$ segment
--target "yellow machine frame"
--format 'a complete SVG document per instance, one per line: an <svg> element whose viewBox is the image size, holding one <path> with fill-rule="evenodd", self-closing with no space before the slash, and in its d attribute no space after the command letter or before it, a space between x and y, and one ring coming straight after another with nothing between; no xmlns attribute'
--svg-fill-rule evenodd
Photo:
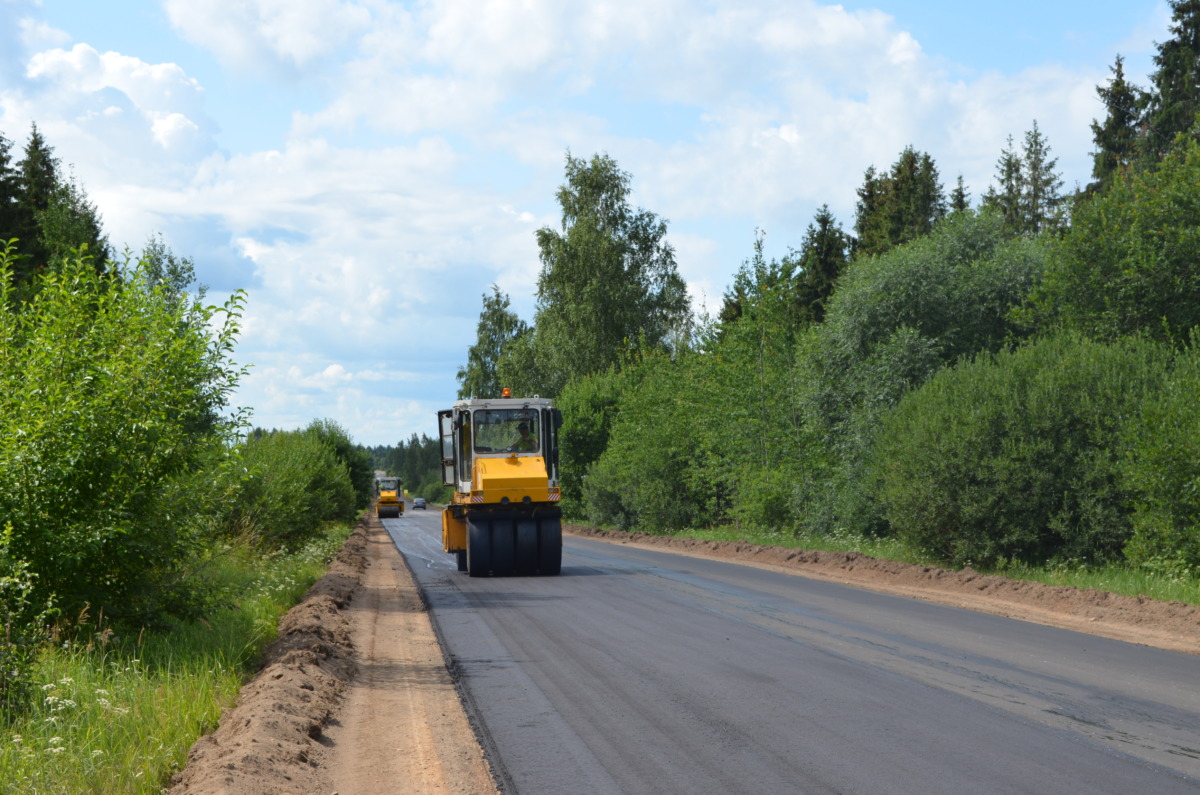
<svg viewBox="0 0 1200 795"><path fill-rule="evenodd" d="M561 519L557 437L562 417L549 399L531 398L472 399L457 402L452 409L439 412L443 460L443 482L454 487L453 499L442 512L443 550L456 555L459 569L477 577L492 574L560 574L561 565ZM489 421L495 426L519 420L535 430L532 449L489 447L496 440L487 438Z"/></svg>

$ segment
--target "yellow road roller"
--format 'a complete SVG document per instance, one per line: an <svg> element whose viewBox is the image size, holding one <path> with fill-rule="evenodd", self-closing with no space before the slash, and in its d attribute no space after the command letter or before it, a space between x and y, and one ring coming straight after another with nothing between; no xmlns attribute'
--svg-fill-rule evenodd
<svg viewBox="0 0 1200 795"><path fill-rule="evenodd" d="M559 575L561 567L562 549L558 440L563 415L548 398L513 398L506 393L503 398L459 400L452 408L438 412L444 484L454 487L452 501L442 511L443 550L456 556L458 569L473 577L519 575Z"/></svg>
<svg viewBox="0 0 1200 795"><path fill-rule="evenodd" d="M402 483L400 478L393 477L376 478L376 506L378 518L398 518L403 514L404 510L403 494L401 490Z"/></svg>

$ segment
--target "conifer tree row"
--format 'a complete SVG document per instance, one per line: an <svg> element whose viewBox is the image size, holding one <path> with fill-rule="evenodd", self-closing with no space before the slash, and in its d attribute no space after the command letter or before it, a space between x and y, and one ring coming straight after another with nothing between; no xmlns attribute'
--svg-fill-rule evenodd
<svg viewBox="0 0 1200 795"><path fill-rule="evenodd" d="M863 186L858 190L859 199L856 210L854 251L856 255L876 255L929 233L936 222L946 214L946 200L935 163L929 153L919 153L911 146L907 146L889 172L878 174L872 165L865 173Z"/></svg>
<svg viewBox="0 0 1200 795"><path fill-rule="evenodd" d="M73 175L63 175L62 165L34 122L20 160L13 159L13 142L0 133L0 241L18 240L10 279L20 299L34 272L44 269L85 245L97 272L105 271L112 255L111 248L102 228L99 213Z"/></svg>
<svg viewBox="0 0 1200 795"><path fill-rule="evenodd" d="M1171 35L1166 41L1158 43L1149 88L1143 89L1128 82L1124 70L1124 60L1119 54L1111 68L1112 77L1106 86L1097 86L1097 93L1105 108L1104 121L1094 121L1091 125L1095 147L1093 154L1093 182L1088 189L1091 194L1108 187L1116 174L1134 168L1154 168L1175 148L1180 139L1200 140L1200 0L1169 0L1172 13Z"/></svg>
<svg viewBox="0 0 1200 795"><path fill-rule="evenodd" d="M998 213L1010 231L1017 234L1036 235L1046 230L1059 227L1064 221L1066 198L1061 194L1062 181L1057 171L1057 158L1051 158L1049 145L1034 119L1031 129L1025 133L1023 147L1019 152L1015 149L1011 135L996 165L996 178L998 185L990 188L983 196L982 206Z"/></svg>

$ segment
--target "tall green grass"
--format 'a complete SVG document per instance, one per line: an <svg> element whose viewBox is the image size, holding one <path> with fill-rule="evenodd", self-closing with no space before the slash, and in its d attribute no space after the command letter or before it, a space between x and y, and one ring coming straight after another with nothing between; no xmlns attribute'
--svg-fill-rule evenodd
<svg viewBox="0 0 1200 795"><path fill-rule="evenodd" d="M100 626L86 643L62 643L42 655L36 668L42 696L29 712L0 729L0 789L8 793L158 793L185 763L187 752L198 737L215 728L223 710L232 704L275 634L278 620L326 570L328 561L349 535L349 525L330 525L323 535L296 553L262 558L242 549L230 549L220 564L219 581L233 605L203 621L160 632L145 632L133 637L116 637Z"/></svg>

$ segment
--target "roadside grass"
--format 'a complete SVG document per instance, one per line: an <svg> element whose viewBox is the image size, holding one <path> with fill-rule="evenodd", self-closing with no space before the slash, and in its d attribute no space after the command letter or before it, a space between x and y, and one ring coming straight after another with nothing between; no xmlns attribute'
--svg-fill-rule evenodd
<svg viewBox="0 0 1200 795"><path fill-rule="evenodd" d="M266 646L274 639L279 619L327 569L328 561L350 534L350 524L328 527L323 536L296 553L263 558L235 548L222 559L218 579L234 606L204 620L161 632L146 632L124 639L100 630L87 645L64 644L46 651L38 662L34 677L42 683L39 701L24 715L0 729L0 790L7 792L56 793L160 793L173 773L184 767L188 750L200 736L215 728L223 710L233 704L239 690L252 673Z"/></svg>
<svg viewBox="0 0 1200 795"><path fill-rule="evenodd" d="M1074 563L1037 567L1014 563L991 569L977 568L982 573L1057 586L1070 586L1082 589L1094 589L1134 597L1141 596L1160 601L1176 601L1200 606L1200 572L1189 570L1168 572L1139 569L1123 565L1092 567ZM675 534L703 540L738 542L802 549L814 549L830 551L854 551L875 558L926 566L944 565L926 556L913 552L896 539L862 537L849 534L837 534L806 536L784 531L722 527L692 530Z"/></svg>

